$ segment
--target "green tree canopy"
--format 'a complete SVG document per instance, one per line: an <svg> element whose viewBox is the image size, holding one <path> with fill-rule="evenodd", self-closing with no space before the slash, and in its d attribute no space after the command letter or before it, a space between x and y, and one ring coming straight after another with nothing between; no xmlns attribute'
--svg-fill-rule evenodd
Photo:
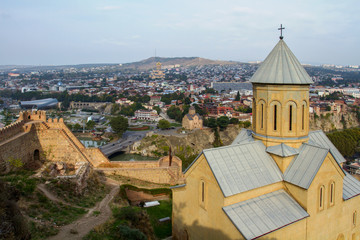
<svg viewBox="0 0 360 240"><path fill-rule="evenodd" d="M230 122L228 117L226 116L222 116L216 119L218 120L216 120L218 127L219 125L220 130L223 130L228 126L229 122Z"/></svg>
<svg viewBox="0 0 360 240"><path fill-rule="evenodd" d="M240 101L240 94L238 90L236 97L235 96L235 101Z"/></svg>
<svg viewBox="0 0 360 240"><path fill-rule="evenodd" d="M158 106L154 106L153 109L157 111L157 114L160 114L161 112L161 108Z"/></svg>
<svg viewBox="0 0 360 240"><path fill-rule="evenodd" d="M161 119L158 123L158 128L163 129L171 128L170 127L170 122L164 119Z"/></svg>
<svg viewBox="0 0 360 240"><path fill-rule="evenodd" d="M122 135L127 129L129 125L128 124L128 119L122 116L118 116L113 118L110 120L110 125L113 131L120 137L122 136Z"/></svg>
<svg viewBox="0 0 360 240"><path fill-rule="evenodd" d="M89 120L86 124L86 129L90 130L94 129L94 128L96 124L93 120Z"/></svg>
<svg viewBox="0 0 360 240"><path fill-rule="evenodd" d="M183 121L182 120L182 116L183 118L182 113L183 113L180 108L177 107L173 105L174 106L171 106L167 111L167 116L168 114L169 118L174 119L179 122Z"/></svg>
<svg viewBox="0 0 360 240"><path fill-rule="evenodd" d="M75 123L77 124L74 124L73 129L74 131L78 131L81 130L82 127L81 126L79 123Z"/></svg>

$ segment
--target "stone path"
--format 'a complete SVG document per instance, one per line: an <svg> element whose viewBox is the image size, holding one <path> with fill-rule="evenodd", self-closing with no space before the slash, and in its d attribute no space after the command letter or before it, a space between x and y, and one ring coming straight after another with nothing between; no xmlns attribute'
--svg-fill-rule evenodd
<svg viewBox="0 0 360 240"><path fill-rule="evenodd" d="M106 195L104 199L93 208L89 210L89 212L84 216L71 224L67 225L61 227L59 233L55 236L48 238L50 240L62 240L67 239L76 240L81 239L87 234L95 227L104 223L112 216L112 212L110 208L109 204L119 191L119 185L115 184L111 181L107 181L107 183L112 185L112 188L109 194ZM101 212L96 216L93 214L95 211Z"/></svg>

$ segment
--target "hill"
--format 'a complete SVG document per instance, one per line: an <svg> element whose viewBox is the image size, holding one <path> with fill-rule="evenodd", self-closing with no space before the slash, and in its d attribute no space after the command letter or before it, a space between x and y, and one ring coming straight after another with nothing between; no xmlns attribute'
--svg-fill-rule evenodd
<svg viewBox="0 0 360 240"><path fill-rule="evenodd" d="M213 60L197 57L178 57L172 58L152 57L147 59L136 62L130 63L126 63L122 65L122 68L129 68L142 70L146 70L150 69L155 68L157 62L163 63L162 64L162 66L173 65L179 65L182 67L198 66L211 65L231 65L239 63L237 62L231 61L227 61Z"/></svg>

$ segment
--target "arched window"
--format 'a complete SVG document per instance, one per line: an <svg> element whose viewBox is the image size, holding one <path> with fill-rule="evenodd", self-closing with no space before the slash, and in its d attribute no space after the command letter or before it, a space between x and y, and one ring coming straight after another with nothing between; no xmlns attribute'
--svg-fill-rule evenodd
<svg viewBox="0 0 360 240"><path fill-rule="evenodd" d="M306 129L305 128L305 105L302 105L302 130Z"/></svg>
<svg viewBox="0 0 360 240"><path fill-rule="evenodd" d="M264 104L261 104L261 129L263 129L263 125L264 115Z"/></svg>
<svg viewBox="0 0 360 240"><path fill-rule="evenodd" d="M277 105L274 105L274 115L273 117L274 123L273 122L274 130L275 132L277 129Z"/></svg>
<svg viewBox="0 0 360 240"><path fill-rule="evenodd" d="M289 131L292 131L292 121L293 115L292 110L293 112L293 107L291 104L289 107Z"/></svg>
<svg viewBox="0 0 360 240"><path fill-rule="evenodd" d="M357 214L356 210L353 214L353 221L352 222L354 227L355 227L357 222L356 223L357 218Z"/></svg>
<svg viewBox="0 0 360 240"><path fill-rule="evenodd" d="M40 154L38 149L37 148L34 152L34 159L35 161L40 160Z"/></svg>
<svg viewBox="0 0 360 240"><path fill-rule="evenodd" d="M207 200L207 189L206 182L202 179L201 181L200 179L199 194L199 202L200 206L206 210Z"/></svg>
<svg viewBox="0 0 360 240"><path fill-rule="evenodd" d="M334 205L335 201L335 182L331 182L330 184L329 201L329 205L332 206Z"/></svg>
<svg viewBox="0 0 360 240"><path fill-rule="evenodd" d="M325 187L323 186L321 186L319 190L319 210L323 210L324 208L324 201Z"/></svg>
<svg viewBox="0 0 360 240"><path fill-rule="evenodd" d="M205 184L202 180L202 186L201 195L202 193L201 200L203 204L205 201Z"/></svg>

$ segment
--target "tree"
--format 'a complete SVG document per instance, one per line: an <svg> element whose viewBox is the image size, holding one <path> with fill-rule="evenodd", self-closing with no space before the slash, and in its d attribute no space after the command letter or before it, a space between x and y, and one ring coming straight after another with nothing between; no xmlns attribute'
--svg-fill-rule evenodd
<svg viewBox="0 0 360 240"><path fill-rule="evenodd" d="M236 97L235 96L235 101L240 101L240 94L238 90Z"/></svg>
<svg viewBox="0 0 360 240"><path fill-rule="evenodd" d="M220 130L222 130L226 129L227 125L228 127L229 122L229 118L226 116L222 116L216 119L218 120L216 120L218 127L219 125Z"/></svg>
<svg viewBox="0 0 360 240"><path fill-rule="evenodd" d="M157 111L157 114L160 114L161 112L161 108L158 106L154 106L153 109Z"/></svg>
<svg viewBox="0 0 360 240"><path fill-rule="evenodd" d="M113 105L112 103L111 113L112 115L116 114L117 110L118 112L120 108L119 105L119 104L114 103Z"/></svg>
<svg viewBox="0 0 360 240"><path fill-rule="evenodd" d="M230 120L230 124L235 124L239 123L239 119L235 118L231 118Z"/></svg>
<svg viewBox="0 0 360 240"><path fill-rule="evenodd" d="M120 137L121 137L123 133L127 130L128 126L128 119L124 117L120 116L119 116L112 118L110 121L110 125L113 131Z"/></svg>
<svg viewBox="0 0 360 240"><path fill-rule="evenodd" d="M159 127L157 128L164 129L170 128L170 124L167 120L163 119L159 121L157 126Z"/></svg>
<svg viewBox="0 0 360 240"><path fill-rule="evenodd" d="M93 120L89 120L86 124L86 129L90 130L94 129L94 128L96 124Z"/></svg>
<svg viewBox="0 0 360 240"><path fill-rule="evenodd" d="M73 129L75 131L79 131L81 129L81 125L79 123L75 123L77 124L74 124Z"/></svg>
<svg viewBox="0 0 360 240"><path fill-rule="evenodd" d="M192 103L190 98L188 97L186 97L184 101L186 105L187 104L188 105Z"/></svg>
<svg viewBox="0 0 360 240"><path fill-rule="evenodd" d="M240 121L239 126L240 124L240 128L241 127L247 128L251 126L251 122L249 121Z"/></svg>
<svg viewBox="0 0 360 240"><path fill-rule="evenodd" d="M208 118L207 121L207 126L214 129L217 127L216 119L214 118Z"/></svg>
<svg viewBox="0 0 360 240"><path fill-rule="evenodd" d="M167 111L167 115L172 119L174 119L179 122L183 121L182 120L182 112L179 108L175 106L171 106Z"/></svg>

